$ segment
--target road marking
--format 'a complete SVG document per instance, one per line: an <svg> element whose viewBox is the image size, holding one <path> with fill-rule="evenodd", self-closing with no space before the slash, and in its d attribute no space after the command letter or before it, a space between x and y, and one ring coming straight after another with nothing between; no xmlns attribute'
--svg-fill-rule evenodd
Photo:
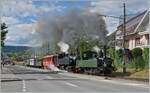
<svg viewBox="0 0 150 93"><path fill-rule="evenodd" d="M121 82L110 80L99 80L101 81L110 83L123 85L135 86L137 87L150 88L148 86L144 84L132 83Z"/></svg>
<svg viewBox="0 0 150 93"><path fill-rule="evenodd" d="M66 84L73 87L79 87L77 85L67 82L64 83Z"/></svg>
<svg viewBox="0 0 150 93"><path fill-rule="evenodd" d="M101 79L91 78L86 78L87 79L96 81L100 81L110 83L122 85L125 85L138 87L149 88L149 86L144 84L134 83L121 82L112 80ZM64 74L62 73L57 73L60 74ZM83 77L84 78L85 80L85 77Z"/></svg>
<svg viewBox="0 0 150 93"><path fill-rule="evenodd" d="M82 81L78 81L76 82L80 82Z"/></svg>
<svg viewBox="0 0 150 93"><path fill-rule="evenodd" d="M122 83L110 80L99 80L102 81L112 83L116 84L120 84Z"/></svg>
<svg viewBox="0 0 150 93"><path fill-rule="evenodd" d="M44 80L40 78L36 79L40 81L42 80Z"/></svg>
<svg viewBox="0 0 150 93"><path fill-rule="evenodd" d="M26 92L26 87L25 80L22 80L22 91L25 92Z"/></svg>
<svg viewBox="0 0 150 93"><path fill-rule="evenodd" d="M53 77L47 76L45 77L48 79L53 79Z"/></svg>
<svg viewBox="0 0 150 93"><path fill-rule="evenodd" d="M124 83L124 85L136 86L139 87L148 88L150 87L143 84L131 83Z"/></svg>
<svg viewBox="0 0 150 93"><path fill-rule="evenodd" d="M64 73L63 73L59 73L57 74L64 75Z"/></svg>

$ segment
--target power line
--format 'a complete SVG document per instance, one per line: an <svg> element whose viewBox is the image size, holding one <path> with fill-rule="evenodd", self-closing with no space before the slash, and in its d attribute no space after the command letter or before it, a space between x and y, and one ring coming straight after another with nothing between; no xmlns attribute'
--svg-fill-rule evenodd
<svg viewBox="0 0 150 93"><path fill-rule="evenodd" d="M124 20L124 16L123 18L124 15L119 16L115 16L102 14L98 14L98 16L109 17L113 18L120 19ZM126 17L130 17L131 16L132 17L141 13L139 12L132 14L126 14Z"/></svg>
<svg viewBox="0 0 150 93"><path fill-rule="evenodd" d="M98 16L108 17L120 19L124 19L123 18L115 16L108 15L98 14Z"/></svg>

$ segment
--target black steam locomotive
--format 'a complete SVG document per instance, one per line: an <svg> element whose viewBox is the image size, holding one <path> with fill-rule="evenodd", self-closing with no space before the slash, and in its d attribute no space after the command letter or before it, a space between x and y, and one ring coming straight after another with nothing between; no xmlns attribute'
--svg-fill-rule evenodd
<svg viewBox="0 0 150 93"><path fill-rule="evenodd" d="M58 68L66 70L71 72L80 73L95 74L100 75L98 74L110 75L115 69L113 62L113 60L105 55L101 50L99 53L97 53L93 51L85 51L87 52L83 52L81 56L72 53L70 54L66 54L64 53L58 54L57 59L57 61L55 57L55 64Z"/></svg>

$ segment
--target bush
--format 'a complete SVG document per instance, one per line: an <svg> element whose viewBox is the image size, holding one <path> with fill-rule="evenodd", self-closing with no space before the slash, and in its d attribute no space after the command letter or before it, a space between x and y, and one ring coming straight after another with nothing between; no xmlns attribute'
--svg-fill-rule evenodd
<svg viewBox="0 0 150 93"><path fill-rule="evenodd" d="M115 49L113 48L109 48L107 52L108 52L109 56L113 59L115 59Z"/></svg>
<svg viewBox="0 0 150 93"><path fill-rule="evenodd" d="M145 63L143 59L142 52L143 52L141 48L134 48L132 51L133 60L135 68L136 69L143 69L145 67Z"/></svg>
<svg viewBox="0 0 150 93"><path fill-rule="evenodd" d="M122 67L123 57L123 50L121 49L117 50L115 52L115 63L117 67Z"/></svg>
<svg viewBox="0 0 150 93"><path fill-rule="evenodd" d="M132 50L132 54L133 58L138 58L136 57L142 56L142 49L140 48L135 48L133 49Z"/></svg>
<svg viewBox="0 0 150 93"><path fill-rule="evenodd" d="M123 58L123 51L124 50L120 49L116 51L116 53L119 58Z"/></svg>
<svg viewBox="0 0 150 93"><path fill-rule="evenodd" d="M143 57L146 69L147 68L149 67L149 48L144 48L143 51Z"/></svg>
<svg viewBox="0 0 150 93"><path fill-rule="evenodd" d="M127 62L127 64L126 64L128 68L135 68L136 70L141 69L148 68L149 64L149 48L144 48L143 50L140 48L135 48L131 50L131 58L130 56L131 61L130 59L131 62ZM108 48L108 53L110 57L114 59L115 65L118 67L122 67L123 65L122 66L123 58L123 50L122 49L116 50L112 48L110 48L109 50Z"/></svg>

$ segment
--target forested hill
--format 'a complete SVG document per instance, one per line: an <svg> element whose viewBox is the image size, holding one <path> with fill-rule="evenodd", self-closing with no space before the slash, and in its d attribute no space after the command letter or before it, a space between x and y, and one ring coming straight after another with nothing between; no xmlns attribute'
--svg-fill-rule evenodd
<svg viewBox="0 0 150 93"><path fill-rule="evenodd" d="M24 46L4 46L2 49L3 52L7 53L14 52L18 52L27 50L31 48L32 47Z"/></svg>

